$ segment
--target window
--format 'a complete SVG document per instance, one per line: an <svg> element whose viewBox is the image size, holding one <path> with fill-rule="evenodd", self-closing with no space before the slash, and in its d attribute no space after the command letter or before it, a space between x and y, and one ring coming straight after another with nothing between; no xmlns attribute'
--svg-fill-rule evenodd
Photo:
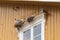
<svg viewBox="0 0 60 40"><path fill-rule="evenodd" d="M46 20L42 19L37 20L39 19L35 20L35 21L31 23L26 25L20 29L19 36L20 34L20 39L18 40L44 40L44 27L45 21Z"/></svg>
<svg viewBox="0 0 60 40"><path fill-rule="evenodd" d="M25 30L22 32L23 33L23 40L41 40L41 27L43 27L41 25L43 25L40 23L34 26L31 27L30 28L28 27L27 30ZM28 28L29 28L29 29Z"/></svg>
<svg viewBox="0 0 60 40"><path fill-rule="evenodd" d="M30 40L31 36L31 30L30 29L23 32L23 40Z"/></svg>
<svg viewBox="0 0 60 40"><path fill-rule="evenodd" d="M41 24L37 25L33 28L33 39L36 40L41 40Z"/></svg>

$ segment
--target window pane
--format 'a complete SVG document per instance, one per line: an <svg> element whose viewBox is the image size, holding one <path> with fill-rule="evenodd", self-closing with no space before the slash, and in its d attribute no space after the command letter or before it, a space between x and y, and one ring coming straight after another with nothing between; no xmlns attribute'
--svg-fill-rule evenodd
<svg viewBox="0 0 60 40"><path fill-rule="evenodd" d="M31 30L30 29L28 30L23 32L23 40L30 40L31 34Z"/></svg>
<svg viewBox="0 0 60 40"><path fill-rule="evenodd" d="M41 40L41 35L39 36L34 38L34 40Z"/></svg>
<svg viewBox="0 0 60 40"><path fill-rule="evenodd" d="M34 37L35 36L41 33L41 24L37 25L36 25L33 30L34 30L33 33Z"/></svg>

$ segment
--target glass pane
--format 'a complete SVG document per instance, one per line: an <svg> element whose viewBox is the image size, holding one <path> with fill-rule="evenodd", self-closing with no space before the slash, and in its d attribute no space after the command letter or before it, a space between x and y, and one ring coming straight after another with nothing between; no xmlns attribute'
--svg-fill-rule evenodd
<svg viewBox="0 0 60 40"><path fill-rule="evenodd" d="M39 35L39 36L34 38L34 40L41 40L41 35Z"/></svg>
<svg viewBox="0 0 60 40"><path fill-rule="evenodd" d="M41 24L37 25L36 25L33 30L34 30L33 33L34 37L35 36L41 33Z"/></svg>
<svg viewBox="0 0 60 40"><path fill-rule="evenodd" d="M23 32L23 40L30 40L31 36L31 30L30 29L28 30Z"/></svg>

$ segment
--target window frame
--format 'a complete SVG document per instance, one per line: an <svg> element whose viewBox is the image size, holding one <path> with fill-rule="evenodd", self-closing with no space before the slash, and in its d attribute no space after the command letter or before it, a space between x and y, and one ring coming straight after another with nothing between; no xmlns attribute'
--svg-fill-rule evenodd
<svg viewBox="0 0 60 40"><path fill-rule="evenodd" d="M31 28L32 29L31 31L32 37L31 35L31 40L33 40L33 33L32 35L33 31L32 33L33 29L32 28L37 25L41 23L41 40L44 40L44 33L45 21L44 17L42 18L36 18L38 19L33 22L24 26L25 27L20 28L20 33L19 31L18 36L21 38L18 40L23 40L23 32Z"/></svg>

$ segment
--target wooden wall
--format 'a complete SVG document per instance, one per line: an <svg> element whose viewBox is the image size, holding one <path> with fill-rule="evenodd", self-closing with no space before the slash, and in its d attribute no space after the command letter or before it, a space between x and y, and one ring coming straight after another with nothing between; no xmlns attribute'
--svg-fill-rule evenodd
<svg viewBox="0 0 60 40"><path fill-rule="evenodd" d="M14 20L17 19L19 20L22 19L26 18L32 15L36 15L41 14L39 12L40 8L45 8L49 13L49 15L46 23L45 30L45 40L60 40L60 8L56 6L45 6L31 5L21 5L17 4L19 5L15 4L0 4L0 40L18 40L17 33L14 26ZM15 7L13 6L17 6L16 5L20 7L20 8L16 10L12 9Z"/></svg>

